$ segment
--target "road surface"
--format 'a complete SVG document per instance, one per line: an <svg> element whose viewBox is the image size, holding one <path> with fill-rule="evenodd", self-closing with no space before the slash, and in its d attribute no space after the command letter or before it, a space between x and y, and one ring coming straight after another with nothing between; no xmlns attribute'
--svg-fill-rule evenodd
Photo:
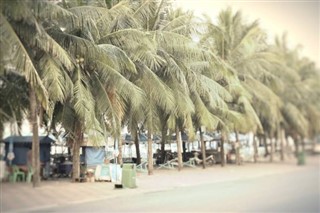
<svg viewBox="0 0 320 213"><path fill-rule="evenodd" d="M148 192L131 196L122 196L114 198L107 198L96 201L59 206L30 212L131 212L299 212L303 213L320 212L319 181L319 168L311 167L303 171L299 170L278 174L273 174L260 177L248 177L230 181L222 181L190 186L182 186L170 189Z"/></svg>

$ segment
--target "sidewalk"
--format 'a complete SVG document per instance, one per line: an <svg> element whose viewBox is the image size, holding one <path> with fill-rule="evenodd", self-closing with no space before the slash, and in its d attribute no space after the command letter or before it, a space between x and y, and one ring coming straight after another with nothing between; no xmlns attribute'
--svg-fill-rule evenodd
<svg viewBox="0 0 320 213"><path fill-rule="evenodd" d="M106 182L84 183L71 183L69 179L62 179L45 181L41 182L41 186L33 189L32 184L22 183L1 183L0 196L1 203L0 208L0 213L9 212L25 212L35 210L39 210L60 205L69 204L74 204L109 198L123 196L135 195L148 192L157 191L163 191L185 186L207 184L205 183L223 182L241 179L248 179L257 177L283 173L299 170L303 171L311 168L319 169L320 156L307 157L307 165L303 166L297 166L294 158L283 163L279 162L269 163L246 163L240 166L234 165L228 165L223 168L219 165L202 169L202 167L192 168L185 168L181 171L173 170L155 169L153 176L148 176L147 174L137 173L137 188L133 189L114 189L114 183Z"/></svg>

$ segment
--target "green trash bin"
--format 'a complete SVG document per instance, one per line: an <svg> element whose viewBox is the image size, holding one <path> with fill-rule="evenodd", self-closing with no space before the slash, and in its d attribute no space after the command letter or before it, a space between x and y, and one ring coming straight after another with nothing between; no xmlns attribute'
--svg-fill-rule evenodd
<svg viewBox="0 0 320 213"><path fill-rule="evenodd" d="M303 152L299 152L298 155L298 165L304 165L305 163L305 153Z"/></svg>
<svg viewBox="0 0 320 213"><path fill-rule="evenodd" d="M131 163L129 164L123 164L122 173L122 183L123 187L128 188L136 188L136 164L131 164Z"/></svg>

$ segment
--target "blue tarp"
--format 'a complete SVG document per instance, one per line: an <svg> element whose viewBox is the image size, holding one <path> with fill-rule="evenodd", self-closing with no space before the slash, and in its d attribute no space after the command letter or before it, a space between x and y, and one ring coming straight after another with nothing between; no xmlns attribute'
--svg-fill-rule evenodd
<svg viewBox="0 0 320 213"><path fill-rule="evenodd" d="M5 139L4 138L6 155L5 160L9 163L7 156L10 150L10 146L12 146L12 148L11 148L14 153L15 158L12 160L12 164L21 165L27 165L27 154L30 149L31 151L32 145L32 136L10 136ZM43 163L50 162L50 155L51 143L55 141L54 140L48 136L39 136L40 146L40 161Z"/></svg>
<svg viewBox="0 0 320 213"><path fill-rule="evenodd" d="M85 163L89 166L95 166L103 163L104 161L105 156L105 152L104 148L90 147L86 147L85 150Z"/></svg>
<svg viewBox="0 0 320 213"><path fill-rule="evenodd" d="M111 172L111 178L112 182L119 182L117 181L121 182L122 178L122 169L120 165L118 164L110 164Z"/></svg>

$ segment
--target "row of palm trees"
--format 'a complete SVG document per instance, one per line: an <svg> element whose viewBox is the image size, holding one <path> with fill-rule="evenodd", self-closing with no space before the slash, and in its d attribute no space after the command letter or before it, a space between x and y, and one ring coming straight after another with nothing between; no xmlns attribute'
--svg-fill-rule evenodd
<svg viewBox="0 0 320 213"><path fill-rule="evenodd" d="M314 63L308 59L300 57L298 48L293 50L287 47L286 36L279 38L272 44L267 43L267 36L257 22L245 22L241 13L228 8L220 12L216 24L207 16L200 19L191 12L172 7L169 0L91 0L33 1L1 0L0 29L1 54L0 71L0 125L6 122L21 121L27 114L32 125L33 135L32 153L33 157L32 165L35 169L33 184L38 187L40 180L40 171L38 133L39 124L55 134L59 125L68 133L68 142L73 152L73 180L79 178L80 172L79 152L84 133L88 134L92 141L104 140L109 135L120 141L121 128L126 125L134 136L137 148L139 131L147 129L148 141L148 173L153 174L152 151L152 134L162 132L162 152L164 158L164 147L168 131L177 133L177 140L179 171L182 167L181 131L186 131L191 139L199 129L202 135L204 129L222 132L222 146L229 132L243 133L252 132L262 137L281 138L285 135L293 137L297 148L304 138L313 138L320 130L320 89L318 85L320 77ZM120 164L122 159L121 152L119 156ZM202 150L203 159L206 151ZM204 149L203 136L201 142Z"/></svg>

